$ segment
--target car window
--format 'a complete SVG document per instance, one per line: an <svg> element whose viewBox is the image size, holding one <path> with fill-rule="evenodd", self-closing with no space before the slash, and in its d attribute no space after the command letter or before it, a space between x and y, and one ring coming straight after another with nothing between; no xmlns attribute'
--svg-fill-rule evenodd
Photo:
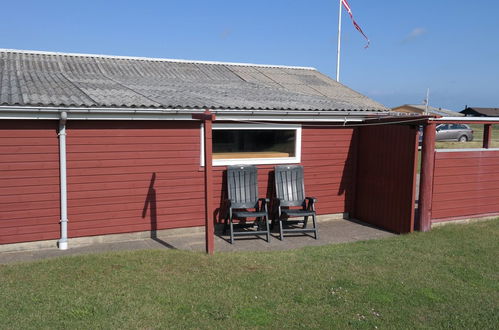
<svg viewBox="0 0 499 330"><path fill-rule="evenodd" d="M461 129L463 128L462 125L458 124L452 124L450 127L450 129Z"/></svg>
<svg viewBox="0 0 499 330"><path fill-rule="evenodd" d="M439 130L447 130L449 125L447 124L443 124L441 125L440 125L436 128Z"/></svg>
<svg viewBox="0 0 499 330"><path fill-rule="evenodd" d="M462 124L460 125L460 129L471 129L467 126Z"/></svg>

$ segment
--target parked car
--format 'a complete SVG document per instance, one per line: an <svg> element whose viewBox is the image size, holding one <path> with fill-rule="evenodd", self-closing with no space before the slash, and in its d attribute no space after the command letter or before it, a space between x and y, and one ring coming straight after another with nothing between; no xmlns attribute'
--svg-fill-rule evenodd
<svg viewBox="0 0 499 330"><path fill-rule="evenodd" d="M436 141L452 141L465 142L473 140L473 130L468 125L464 124L441 124L436 127L437 132L436 133Z"/></svg>
<svg viewBox="0 0 499 330"><path fill-rule="evenodd" d="M452 141L465 142L473 140L473 131L469 125L463 124L441 124L436 127L436 141ZM423 131L422 127L420 127L419 144L421 145L422 141Z"/></svg>

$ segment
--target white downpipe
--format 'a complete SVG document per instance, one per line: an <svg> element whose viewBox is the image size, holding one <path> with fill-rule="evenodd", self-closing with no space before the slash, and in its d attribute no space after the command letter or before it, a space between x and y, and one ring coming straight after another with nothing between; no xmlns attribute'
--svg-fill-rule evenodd
<svg viewBox="0 0 499 330"><path fill-rule="evenodd" d="M59 145L60 167L60 213L61 217L60 222L61 236L58 242L58 246L60 250L64 250L68 249L67 222L68 222L67 213L67 192L66 159L66 130L67 112L61 112L59 126Z"/></svg>

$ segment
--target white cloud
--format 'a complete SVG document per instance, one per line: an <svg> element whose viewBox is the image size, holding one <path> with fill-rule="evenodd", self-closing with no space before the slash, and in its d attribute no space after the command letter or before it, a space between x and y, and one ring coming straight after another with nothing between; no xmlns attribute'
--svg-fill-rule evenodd
<svg viewBox="0 0 499 330"><path fill-rule="evenodd" d="M421 27L416 27L401 41L404 42L408 42L413 40L423 35L428 33L428 32L425 28Z"/></svg>

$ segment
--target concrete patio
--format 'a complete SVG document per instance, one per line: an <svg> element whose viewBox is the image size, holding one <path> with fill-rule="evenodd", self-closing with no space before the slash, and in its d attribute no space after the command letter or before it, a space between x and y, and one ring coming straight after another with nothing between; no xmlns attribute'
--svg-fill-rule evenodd
<svg viewBox="0 0 499 330"><path fill-rule="evenodd" d="M201 227L162 231L151 237L145 237L121 235L104 236L97 238L82 238L70 240L69 250L60 250L55 247L55 241L49 246L45 246L35 243L23 247L17 251L0 251L0 264L30 261L63 256L80 255L116 251L154 249L175 249L204 252L205 247L203 227ZM368 240L394 236L394 234L355 220L347 220L323 216L318 223L320 236L318 240L306 235L287 236L283 241L279 241L277 231L273 231L270 243L265 242L264 237L249 236L237 238L234 244L230 244L227 240L227 236L223 236L219 232L215 239L215 253L221 252L246 251L271 251L295 249L307 246L314 246Z"/></svg>

